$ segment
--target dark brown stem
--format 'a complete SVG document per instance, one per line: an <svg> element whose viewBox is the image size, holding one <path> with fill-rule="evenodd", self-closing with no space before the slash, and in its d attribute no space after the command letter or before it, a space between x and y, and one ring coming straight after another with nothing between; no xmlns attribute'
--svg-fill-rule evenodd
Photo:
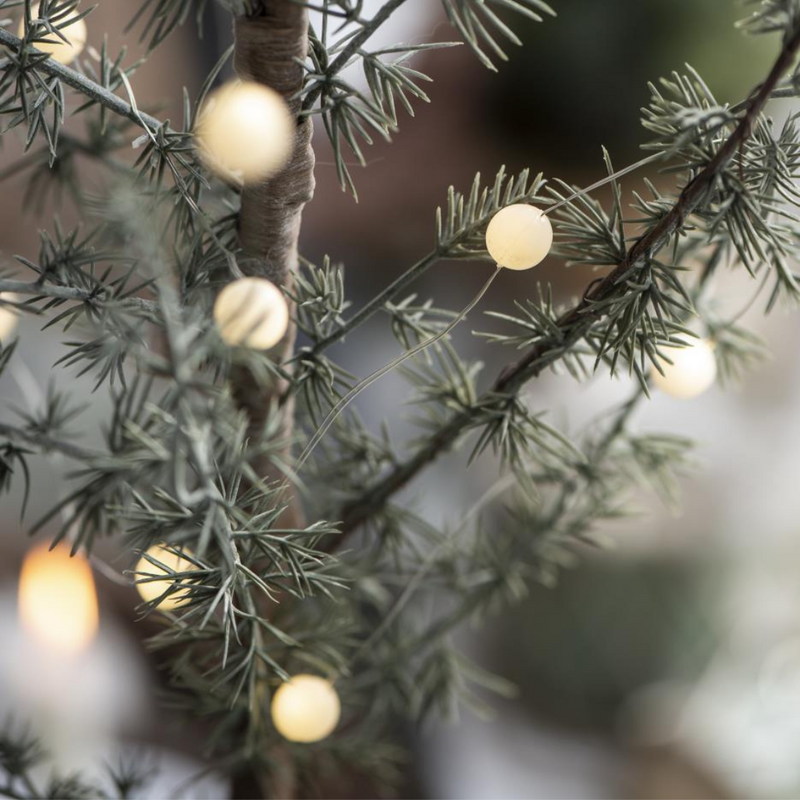
<svg viewBox="0 0 800 800"><path fill-rule="evenodd" d="M644 236L631 247L623 261L607 276L593 287L574 308L558 319L558 332L528 350L520 359L503 370L490 390L472 406L457 414L431 435L423 446L408 460L399 464L341 511L343 536L337 537L333 544L338 548L350 533L381 510L390 499L423 469L454 444L465 431L475 424L483 408L494 396L515 394L528 381L564 356L606 313L595 304L609 297L637 270L670 241L672 235L682 227L687 219L710 195L716 181L755 127L755 122L781 79L790 69L800 48L800 28L785 43L767 79L754 91L745 107L746 111L736 128L708 165L689 182L670 211Z"/></svg>

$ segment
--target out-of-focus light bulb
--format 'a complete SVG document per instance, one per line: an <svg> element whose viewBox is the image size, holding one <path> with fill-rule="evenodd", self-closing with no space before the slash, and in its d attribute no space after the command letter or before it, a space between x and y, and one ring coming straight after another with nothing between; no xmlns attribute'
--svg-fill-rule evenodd
<svg viewBox="0 0 800 800"><path fill-rule="evenodd" d="M25 557L20 574L18 599L20 619L25 629L44 646L57 652L76 653L87 648L96 635L99 624L99 611L95 584L89 562L80 555L70 556L68 547L60 545L51 551L45 544L31 550Z"/></svg>
<svg viewBox="0 0 800 800"><path fill-rule="evenodd" d="M73 22L68 21L78 16L79 12L75 10L64 16L59 14L50 21L69 42L65 42L56 34L52 34L42 28L41 35L46 37L49 41L38 41L34 43L36 48L42 52L49 54L51 58L65 65L72 63L82 52L86 44L88 36L88 31L84 18L77 19ZM21 39L25 34L25 23L24 18L20 22L18 33ZM39 15L39 4L32 8L32 17L36 19Z"/></svg>
<svg viewBox="0 0 800 800"><path fill-rule="evenodd" d="M6 305L0 305L0 345L7 343L13 334L17 326L19 319L19 312L15 309ZM15 299L14 295L7 293L3 293L0 297L7 302Z"/></svg>
<svg viewBox="0 0 800 800"><path fill-rule="evenodd" d="M276 173L286 164L292 152L295 126L288 108L282 97L272 89L252 81L232 81L209 95L200 111L195 135L201 157L210 169L224 179L246 184L259 182Z"/></svg>
<svg viewBox="0 0 800 800"><path fill-rule="evenodd" d="M681 348L671 348L663 352L674 363L670 364L662 359L659 363L664 373L663 375L654 367L650 368L653 383L657 388L675 398L684 399L694 398L709 389L716 379L717 367L712 345L708 340L699 339Z"/></svg>
<svg viewBox="0 0 800 800"><path fill-rule="evenodd" d="M136 587L139 594L145 602L152 602L158 600L170 587L176 580L172 573L183 573L197 570L197 566L192 562L176 554L163 545L157 544L152 546L141 556L136 565L137 580ZM171 593L162 599L158 604L159 610L168 611L173 611L189 598L189 590L184 588ZM166 570L148 560L148 556L166 567ZM188 550L184 550L187 554L191 555Z"/></svg>
<svg viewBox="0 0 800 800"><path fill-rule="evenodd" d="M525 204L515 204L506 207L497 212L489 223L486 233L486 246L489 253L498 266L514 270L527 270L541 263L550 252L553 242L553 231L549 218L537 207Z"/></svg>
<svg viewBox="0 0 800 800"><path fill-rule="evenodd" d="M315 742L325 738L333 732L339 722L341 711L339 696L330 681L318 676L307 674L301 674L295 676L280 686L273 696L271 706L271 716L276 729L285 738L293 742L306 743Z"/></svg>
<svg viewBox="0 0 800 800"><path fill-rule="evenodd" d="M268 280L260 278L243 278L234 281L225 286L219 294L214 305L213 315L221 338L228 346L242 346L258 350L267 350L275 346L285 335L289 322L289 313L286 301L280 290Z"/></svg>

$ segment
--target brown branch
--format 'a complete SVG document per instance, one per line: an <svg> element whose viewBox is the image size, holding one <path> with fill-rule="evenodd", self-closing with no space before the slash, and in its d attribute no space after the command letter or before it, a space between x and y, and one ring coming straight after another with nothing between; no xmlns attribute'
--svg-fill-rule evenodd
<svg viewBox="0 0 800 800"><path fill-rule="evenodd" d="M625 258L611 273L589 290L575 307L560 317L557 323L558 332L528 350L523 357L503 370L490 390L471 407L460 412L436 431L412 457L398 465L364 492L361 497L345 506L341 513L343 535L335 539L334 546L340 547L346 536L382 509L392 496L405 486L423 469L454 444L462 434L475 424L484 406L495 396L515 394L528 381L564 356L606 314L596 303L608 298L637 270L668 243L674 233L682 228L686 220L707 198L718 178L750 135L756 121L782 77L789 71L800 48L800 28L785 43L766 80L754 91L745 107L746 111L736 128L711 161L683 190L674 206L651 230L631 247Z"/></svg>

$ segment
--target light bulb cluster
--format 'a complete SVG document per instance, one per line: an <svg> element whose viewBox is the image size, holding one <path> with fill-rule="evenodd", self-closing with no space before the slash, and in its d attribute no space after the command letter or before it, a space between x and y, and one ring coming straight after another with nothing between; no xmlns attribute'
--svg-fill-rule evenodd
<svg viewBox="0 0 800 800"><path fill-rule="evenodd" d="M63 16L59 14L52 22L61 36L47 32L43 27L41 35L46 36L46 41L37 41L33 44L40 51L47 54L56 61L65 65L71 64L82 52L87 42L88 32L86 23L83 18L78 18L80 12L74 10ZM25 22L24 17L20 22L18 29L18 35L22 38L25 34ZM40 3L32 6L32 18L38 18L40 10ZM66 43L60 36L66 37Z"/></svg>
<svg viewBox="0 0 800 800"><path fill-rule="evenodd" d="M663 359L659 360L660 371L654 367L651 370L651 378L654 385L666 394L679 399L690 399L698 396L710 388L716 379L717 367L712 344L707 339L699 339L679 348L671 348L663 353L673 363L668 363Z"/></svg>
<svg viewBox="0 0 800 800"><path fill-rule="evenodd" d="M285 335L289 324L289 312L287 303L281 291L272 283L266 279L250 277L236 280L226 285L218 295L214 305L213 314L220 337L228 346L241 346L257 350L268 350L275 346Z"/></svg>
<svg viewBox="0 0 800 800"><path fill-rule="evenodd" d="M292 152L294 136L294 123L286 103L277 92L256 82L235 80L230 82L210 94L201 108L195 130L195 137L201 157L211 171L224 179L243 184L258 183L279 171L287 162Z"/></svg>
<svg viewBox="0 0 800 800"><path fill-rule="evenodd" d="M320 741L331 734L339 722L341 711L339 696L331 682L321 677L309 674L299 674L282 684L273 695L271 706L271 716L275 727L282 736L290 741L300 743L310 743Z"/></svg>
<svg viewBox="0 0 800 800"><path fill-rule="evenodd" d="M197 566L191 561L180 556L163 544L157 544L150 547L140 558L135 567L137 578L136 589L145 602L152 603L160 599L175 581L174 573L183 573L197 570ZM157 604L158 609L164 611L173 611L185 603L189 596L188 588L182 588L163 597ZM191 551L183 550L187 555L191 555ZM154 564L148 557L159 563Z"/></svg>

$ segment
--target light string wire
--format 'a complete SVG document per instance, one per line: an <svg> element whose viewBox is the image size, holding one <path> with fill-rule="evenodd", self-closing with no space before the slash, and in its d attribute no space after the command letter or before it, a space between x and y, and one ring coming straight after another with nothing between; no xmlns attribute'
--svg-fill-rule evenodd
<svg viewBox="0 0 800 800"><path fill-rule="evenodd" d="M472 311L485 295L503 267L498 266L480 290L462 311L445 327L437 333L422 342L365 378L340 399L338 403L332 408L303 451L294 467L294 472L298 474L318 444L325 435L337 418L359 394L382 377L393 370L407 360L417 355L430 346L448 336L455 327Z"/></svg>
<svg viewBox="0 0 800 800"><path fill-rule="evenodd" d="M445 337L469 314L485 295L502 268L498 265L490 278L469 304L441 331L427 339L365 378L354 387L335 404L307 444L294 467L293 471L297 476L319 443L339 416L359 394L385 375L392 371L410 358L414 357ZM579 198L663 157L663 153L658 152L615 172L596 182L569 195L543 210L545 216L557 210Z"/></svg>

